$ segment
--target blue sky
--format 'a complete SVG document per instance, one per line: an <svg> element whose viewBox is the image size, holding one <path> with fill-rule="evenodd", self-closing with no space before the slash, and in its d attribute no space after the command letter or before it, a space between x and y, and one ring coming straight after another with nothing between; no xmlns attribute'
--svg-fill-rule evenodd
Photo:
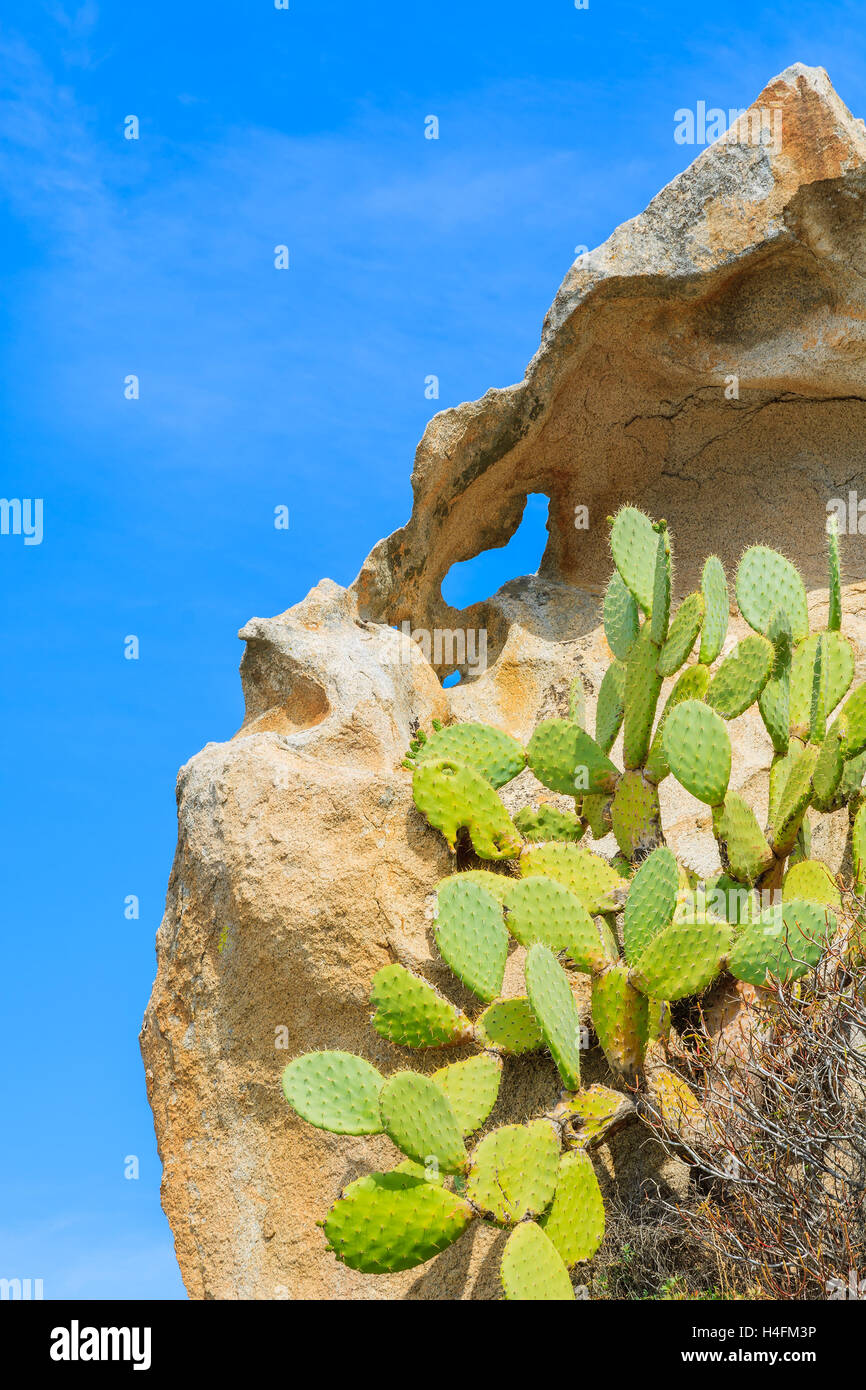
<svg viewBox="0 0 866 1390"><path fill-rule="evenodd" d="M175 837L174 784L177 768L207 741L229 738L242 720L237 629L251 616L282 612L323 575L348 584L373 543L407 518L413 450L431 413L518 379L538 342L543 315L579 244L593 247L644 204L697 153L672 140L677 107L748 105L769 78L795 60L824 65L854 114L866 112L861 3L700 5L597 0L579 12L571 0L440 0L440 4L295 0L282 12L269 0L147 1L5 0L0 25L0 494L45 500L42 545L2 535L4 967L0 998L0 1277L43 1278L46 1297L184 1297L168 1228L158 1204L159 1169L137 1044ZM534 501L512 545L446 580L451 601L467 602L538 565L545 509ZM275 506L290 507L289 531L273 529ZM290 270L273 268L277 244L290 247ZM124 117L139 117L140 139L124 140ZM139 637L140 660L124 660L124 638ZM440 377L440 400L424 399L427 375ZM126 895L140 897L140 919L124 918ZM140 377L140 399L124 399L127 375ZM424 139L424 119L439 116L440 139ZM139 1157L139 1180L124 1179L126 1156Z"/></svg>

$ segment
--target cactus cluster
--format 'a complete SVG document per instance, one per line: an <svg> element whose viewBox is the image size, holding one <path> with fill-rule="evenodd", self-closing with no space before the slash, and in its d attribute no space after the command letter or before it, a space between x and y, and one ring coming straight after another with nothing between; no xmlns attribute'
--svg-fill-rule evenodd
<svg viewBox="0 0 866 1390"><path fill-rule="evenodd" d="M335 1257L361 1272L392 1272L423 1263L455 1241L474 1219L510 1230L500 1266L506 1299L572 1299L571 1269L594 1254L604 1235L604 1208L590 1152L636 1109L623 1090L581 1086L581 1052L589 1037L574 996L577 975L591 979L591 1026L614 1074L639 1097L651 1066L661 1104L690 1105L662 1064L673 1002L703 992L724 971L755 986L794 980L815 966L836 929L841 890L825 866L811 857L809 813L849 807L856 887L866 889L866 685L851 693L854 651L843 634L838 539L830 532L828 630L810 634L805 586L788 559L763 545L746 550L735 577L736 604L752 631L724 655L730 611L727 577L717 557L705 562L700 587L671 612L672 558L668 527L627 506L610 522L614 571L603 601L604 628L613 659L599 688L594 735L587 731L582 679L572 685L567 717L539 723L525 749L511 736L481 724L459 723L416 734L406 759L416 807L454 850L461 835L480 860L496 864L453 873L439 885L433 934L438 952L478 1005L465 1014L428 983L396 963L381 969L371 984L372 1025L385 1040L412 1050L474 1046L476 1054L431 1071L399 1071L386 1080L368 1061L339 1052L312 1053L292 1061L282 1076L286 1099L307 1122L341 1134L386 1134L405 1157L392 1172L363 1176L343 1190L323 1225ZM664 843L658 788L669 775L709 808L723 872L702 884ZM545 1112L523 1123L484 1129L497 1101L503 1068L522 1054L545 1050L554 1062L564 1090ZM732 751L726 724L757 704L773 747L766 829L730 784ZM573 799L573 811L545 803L510 815L496 792L528 767L545 788ZM517 946L524 951L524 993L502 997L507 957ZM612 832L619 851L610 862L583 843ZM622 732L622 766L610 756ZM659 711L663 683L675 679Z"/></svg>

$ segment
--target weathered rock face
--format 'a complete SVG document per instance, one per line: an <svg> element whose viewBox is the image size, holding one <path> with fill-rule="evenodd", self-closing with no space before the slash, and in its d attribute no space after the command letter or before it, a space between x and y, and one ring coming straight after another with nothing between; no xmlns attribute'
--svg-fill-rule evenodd
<svg viewBox="0 0 866 1390"><path fill-rule="evenodd" d="M866 128L843 107L823 71L795 66L770 83L752 109L780 112L782 142L752 143L759 122L748 116L567 276L545 323L542 344L522 383L435 417L417 450L412 518L404 528L375 547L351 590L325 580L283 616L247 624L242 668L247 716L234 740L205 747L179 774L179 844L157 941L158 972L142 1033L142 1048L164 1170L163 1197L190 1296L225 1298L494 1298L500 1236L480 1229L424 1269L386 1278L359 1275L336 1264L315 1224L348 1180L395 1159L387 1139L341 1139L309 1128L292 1115L281 1096L278 1075L290 1056L317 1046L358 1051L388 1071L406 1061L367 1026L369 979L391 959L413 966L463 1003L430 946L429 894L449 868L448 851L412 807L409 776L400 766L415 720L482 717L525 739L540 717L562 710L573 671L583 673L591 706L608 658L597 605L609 572L604 519L621 501L634 501L672 525L680 592L693 586L706 553L719 553L731 573L744 546L760 540L788 552L805 573L816 615L826 599L823 530L829 501L866 489ZM549 542L539 575L513 581L484 603L458 613L443 603L439 585L452 564L510 539L530 491L550 495ZM432 633L487 632L489 667L445 691L439 679L454 663L445 650L431 662L394 624ZM667 782L666 824L673 847L695 868L708 873L717 861L705 809ZM625 1132L600 1153L610 1179L631 1188L650 1175L676 1187L683 1174ZM750 714L735 724L735 782L761 811L771 746ZM509 1071L493 1121L517 1117L558 1090L552 1064L540 1058ZM866 657L866 535L845 537L846 630ZM512 806L538 799L542 789L527 772L508 791ZM825 831L819 849L838 865L843 839L838 823ZM575 507L588 508L589 529L575 526ZM604 1063L588 1063L588 1080L604 1077Z"/></svg>

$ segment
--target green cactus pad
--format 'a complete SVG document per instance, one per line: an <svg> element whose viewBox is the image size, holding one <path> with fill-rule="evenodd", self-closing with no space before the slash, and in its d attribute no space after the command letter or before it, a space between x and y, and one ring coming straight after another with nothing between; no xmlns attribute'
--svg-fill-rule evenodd
<svg viewBox="0 0 866 1390"><path fill-rule="evenodd" d="M469 990L485 1002L490 1002L498 996L501 990L508 950L508 932L504 926L501 902L481 884L458 874L444 881L437 892L437 915L434 927L434 935L438 949L454 973Z"/></svg>
<svg viewBox="0 0 866 1390"><path fill-rule="evenodd" d="M699 660L704 665L711 665L720 654L727 634L730 613L727 580L722 562L714 555L706 560L702 573L701 590L704 600L705 609L701 637Z"/></svg>
<svg viewBox="0 0 866 1390"><path fill-rule="evenodd" d="M642 1067L648 1036L648 1002L646 996L634 989L629 980L627 967L617 964L592 981L592 1018L599 1042L611 1066L632 1082Z"/></svg>
<svg viewBox="0 0 866 1390"><path fill-rule="evenodd" d="M470 1135L482 1126L490 1114L497 1100L503 1067L501 1059L488 1053L482 1053L467 1059L451 1064L434 1072L431 1078L447 1097L463 1137Z"/></svg>
<svg viewBox="0 0 866 1390"><path fill-rule="evenodd" d="M866 750L866 683L863 683L850 695L843 708L847 731L847 739L845 751L846 760L858 756Z"/></svg>
<svg viewBox="0 0 866 1390"><path fill-rule="evenodd" d="M555 1247L566 1266L570 1267L593 1256L603 1240L605 1227L605 1210L600 1189L591 1160L585 1152L578 1150L563 1155L560 1160L555 1195L550 1209L542 1219L540 1224Z"/></svg>
<svg viewBox="0 0 866 1390"><path fill-rule="evenodd" d="M667 636L670 613L672 573L670 540L665 522L659 522L655 528L658 536L656 554L651 625L651 637L654 644L660 648Z"/></svg>
<svg viewBox="0 0 866 1390"><path fill-rule="evenodd" d="M508 1237L501 1263L500 1276L506 1301L574 1301L575 1295L567 1269L553 1243L541 1228L534 1222L523 1222Z"/></svg>
<svg viewBox="0 0 866 1390"><path fill-rule="evenodd" d="M503 1225L516 1224L528 1216L539 1216L552 1201L555 1191L561 1143L552 1125L541 1119L528 1124L502 1126L481 1140L472 1155L466 1187L467 1198L481 1211Z"/></svg>
<svg viewBox="0 0 866 1390"><path fill-rule="evenodd" d="M641 991L658 998L674 1001L703 991L720 972L732 939L732 928L728 922L713 919L709 914L697 913L694 922L676 921L656 936L642 956L633 977Z"/></svg>
<svg viewBox="0 0 866 1390"><path fill-rule="evenodd" d="M789 616L794 642L800 642L808 635L809 627L807 596L803 580L794 565L779 553L764 546L755 546L747 550L741 560L737 573L735 587L737 602L742 615L753 629L767 635L776 611L781 608Z"/></svg>
<svg viewBox="0 0 866 1390"><path fill-rule="evenodd" d="M847 758L843 766L843 771L838 790L838 797L843 804L847 804L862 791L866 774L866 750L851 758Z"/></svg>
<svg viewBox="0 0 866 1390"><path fill-rule="evenodd" d="M847 734L844 714L826 732L813 773L813 804L821 810L829 812L834 809L845 766L844 751Z"/></svg>
<svg viewBox="0 0 866 1390"><path fill-rule="evenodd" d="M855 816L852 828L852 854L856 889L862 896L866 891L866 801L860 807Z"/></svg>
<svg viewBox="0 0 866 1390"><path fill-rule="evenodd" d="M566 974L549 948L537 942L528 951L525 970L527 991L530 1005L565 1086L570 1089L577 1089L580 1084L580 1046L581 1028L577 1006Z"/></svg>
<svg viewBox="0 0 866 1390"><path fill-rule="evenodd" d="M542 803L536 807L524 807L513 816L514 824L526 841L536 843L545 843L551 840L559 840L577 842L582 838L586 828L575 814L561 811L549 803Z"/></svg>
<svg viewBox="0 0 866 1390"><path fill-rule="evenodd" d="M506 900L508 929L518 942L526 948L540 942L556 954L565 953L577 969L589 974L602 969L606 963L606 956L598 929L580 899L556 880L539 875L515 881Z"/></svg>
<svg viewBox="0 0 866 1390"><path fill-rule="evenodd" d="M478 883L496 897L499 902L503 902L515 880L511 874L479 869L461 871L458 875L450 875L439 884L436 891L439 892L445 883L458 876L461 881Z"/></svg>
<svg viewBox="0 0 866 1390"><path fill-rule="evenodd" d="M303 1119L319 1128L336 1133L358 1135L380 1133L383 1127L379 1111L379 1094L385 1080L374 1067L362 1058L340 1051L311 1052L292 1061L282 1072L282 1087L286 1100Z"/></svg>
<svg viewBox="0 0 866 1390"><path fill-rule="evenodd" d="M625 661L638 634L640 623L639 612L637 602L623 581L618 571L615 570L606 590L604 602L604 627L607 640L614 657L621 661Z"/></svg>
<svg viewBox="0 0 866 1390"><path fill-rule="evenodd" d="M669 775L670 770L664 751L663 740L665 723L670 713L675 707L689 699L703 701L710 682L710 672L705 665L699 664L688 668L681 673L669 695L654 735L646 762L645 773L648 779L657 785Z"/></svg>
<svg viewBox="0 0 866 1390"><path fill-rule="evenodd" d="M612 824L610 811L612 799L610 794L603 793L595 796L585 795L582 800L581 813L596 840L603 839L612 828Z"/></svg>
<svg viewBox="0 0 866 1390"><path fill-rule="evenodd" d="M838 631L812 635L800 644L793 656L791 676L790 713L790 733L804 740L810 738L815 664L820 650L821 658L825 716L833 712L850 687L854 676L854 659L851 644Z"/></svg>
<svg viewBox="0 0 866 1390"><path fill-rule="evenodd" d="M521 857L519 867L523 878L541 874L560 882L579 898L587 912L593 914L616 911L625 896L621 877L607 861L583 847L551 843L543 846L528 848Z"/></svg>
<svg viewBox="0 0 866 1390"><path fill-rule="evenodd" d="M413 795L416 805L432 826L443 834L451 850L455 849L458 831L464 827L469 833L474 850L481 859L497 860L512 858L520 853L522 841L508 814L490 783L471 769L453 760L431 759L420 764L413 776Z"/></svg>
<svg viewBox="0 0 866 1390"><path fill-rule="evenodd" d="M766 909L755 922L745 927L736 938L728 959L728 970L737 978L757 986L764 985L768 977L785 982L797 979L817 964L829 938L836 930L836 919L830 908L801 900L792 900Z"/></svg>
<svg viewBox="0 0 866 1390"><path fill-rule="evenodd" d="M739 794L728 791L723 806L714 808L713 815L713 828L720 848L723 865L730 873L733 879L743 884L754 885L774 862L775 856L762 831L753 811Z"/></svg>
<svg viewBox="0 0 866 1390"><path fill-rule="evenodd" d="M721 917L736 926L752 921L759 911L757 906L758 899L752 888L723 872L704 885L703 905L699 895L695 895L698 907L702 905L716 917Z"/></svg>
<svg viewBox="0 0 866 1390"><path fill-rule="evenodd" d="M614 562L627 588L647 614L651 614L653 601L658 538L651 521L645 514L633 507L623 507L616 515L612 524L610 541Z"/></svg>
<svg viewBox="0 0 866 1390"><path fill-rule="evenodd" d="M758 698L760 713L773 743L774 751L783 755L788 752L790 715L790 689L793 654L793 639L789 618L782 609L776 611L770 625L768 636L774 645L774 664L772 673Z"/></svg>
<svg viewBox="0 0 866 1390"><path fill-rule="evenodd" d="M381 1089L379 1101L383 1125L392 1142L408 1157L421 1164L434 1160L445 1172L459 1172L465 1169L467 1157L460 1125L444 1092L431 1077L407 1071L395 1073Z"/></svg>
<svg viewBox="0 0 866 1390"><path fill-rule="evenodd" d="M659 676L666 678L675 674L686 661L691 652L703 622L705 610L705 601L702 592L696 591L685 598L678 609L657 662L657 671Z"/></svg>
<svg viewBox="0 0 866 1390"><path fill-rule="evenodd" d="M333 1206L324 1224L324 1230L330 1248L339 1260L351 1268L370 1274L394 1273L424 1263L452 1244L467 1228L475 1214L471 1206L460 1197L434 1182L430 1182L412 1172L395 1170L389 1173L373 1173L349 1184Z"/></svg>
<svg viewBox="0 0 866 1390"><path fill-rule="evenodd" d="M695 700L686 700L672 710L665 723L664 748L666 758L674 776L697 799L711 806L722 805L727 790L731 769L731 743L723 720L705 705Z"/></svg>
<svg viewBox="0 0 866 1390"><path fill-rule="evenodd" d="M572 679L569 689L568 705L569 713L569 719L584 728L586 727L586 697L583 679L581 675L577 675Z"/></svg>
<svg viewBox="0 0 866 1390"><path fill-rule="evenodd" d="M373 977L370 1001L374 1011L370 1021L380 1035L399 1045L418 1048L438 1047L468 1041L472 1035L472 1026L467 1018L430 985L396 963L383 968Z"/></svg>
<svg viewBox="0 0 866 1390"><path fill-rule="evenodd" d="M554 1112L555 1117L567 1126L568 1144L580 1148L588 1148L601 1141L612 1125L634 1114L634 1104L622 1093L599 1084L595 1084L588 1089L570 1096L558 1105Z"/></svg>
<svg viewBox="0 0 866 1390"><path fill-rule="evenodd" d="M771 641L760 634L753 634L741 640L719 666L711 681L706 694L706 703L724 718L728 720L738 717L757 700L770 678L775 662L775 648Z"/></svg>
<svg viewBox="0 0 866 1390"><path fill-rule="evenodd" d="M812 795L812 778L820 751L816 745L809 745L793 753L772 825L772 844L777 856L782 858L793 848L802 819Z"/></svg>
<svg viewBox="0 0 866 1390"><path fill-rule="evenodd" d="M661 817L658 791L655 785L647 780L640 771L627 771L620 780L611 804L611 817L614 834L619 848L624 856L631 861L652 851L660 844L662 837Z"/></svg>
<svg viewBox="0 0 866 1390"><path fill-rule="evenodd" d="M605 754L609 753L617 737L624 718L626 667L622 662L615 660L607 669L600 685L596 712L595 735L596 742Z"/></svg>
<svg viewBox="0 0 866 1390"><path fill-rule="evenodd" d="M497 789L518 775L526 766L526 754L518 741L502 731L484 724L467 722L449 725L433 733L415 757L416 764L442 759L455 761L470 768Z"/></svg>
<svg viewBox="0 0 866 1390"><path fill-rule="evenodd" d="M653 723L662 681L656 670L659 648L651 641L650 626L646 623L634 645L626 668L624 721L623 730L623 758L626 768L635 769L643 765L649 748Z"/></svg>
<svg viewBox="0 0 866 1390"><path fill-rule="evenodd" d="M542 722L536 727L528 746L529 765L537 779L551 790L567 795L574 796L586 791L594 793L613 790L619 771L591 736L572 721L555 719Z"/></svg>
<svg viewBox="0 0 866 1390"><path fill-rule="evenodd" d="M539 1051L544 1047L544 1039L526 996L494 1001L477 1019L475 1027L476 1039L482 1047L499 1051L507 1055L519 1055Z"/></svg>
<svg viewBox="0 0 866 1390"><path fill-rule="evenodd" d="M828 630L837 630L841 627L842 613L842 591L841 568L839 545L838 516L831 515L827 523L828 546L829 595L828 600Z"/></svg>
<svg viewBox="0 0 866 1390"><path fill-rule="evenodd" d="M786 873L783 885L783 901L803 901L816 903L836 909L841 909L842 899L840 891L826 866L821 861L805 859L790 867Z"/></svg>
<svg viewBox="0 0 866 1390"><path fill-rule="evenodd" d="M630 886L624 909L624 945L626 960L635 965L655 937L672 922L676 905L678 885L678 868L676 858L666 846L659 846L641 864Z"/></svg>

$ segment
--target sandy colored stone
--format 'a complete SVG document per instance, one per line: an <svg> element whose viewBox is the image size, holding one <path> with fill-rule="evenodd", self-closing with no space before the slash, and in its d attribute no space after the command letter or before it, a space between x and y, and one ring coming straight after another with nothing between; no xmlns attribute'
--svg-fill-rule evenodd
<svg viewBox="0 0 866 1390"><path fill-rule="evenodd" d="M829 499L866 489L863 460L866 437L866 129L841 104L823 71L795 65L770 84L754 105L782 110L782 147L724 142L707 149L640 214L569 271L545 322L541 346L521 383L434 417L418 448L413 476L414 504L409 523L375 547L350 590L324 579L298 606L243 628L245 723L229 743L209 744L182 769L178 782L178 846L157 943L158 972L142 1030L142 1049L164 1173L163 1196L187 1290L193 1298L490 1298L498 1296L499 1233L480 1227L427 1267L389 1278L358 1275L334 1261L316 1224L348 1180L397 1158L387 1139L346 1139L314 1130L294 1116L280 1095L279 1072L299 1052L322 1047L356 1051L386 1070L443 1063L389 1046L368 1027L369 979L394 959L421 971L463 1006L468 1003L431 947L430 894L451 866L446 845L415 812L402 760L414 727L435 718L487 719L525 741L538 719L565 710L571 676L582 674L591 711L609 655L599 620L599 598L610 572L605 517L626 500L671 523L679 595L696 585L705 554L719 553L732 577L742 548L759 540L788 552L805 572L815 621L827 610L823 528ZM439 586L452 565L511 538L530 491L550 496L549 543L538 575L514 580L485 602L458 613L443 602ZM605 1180L633 1189L652 1179L679 1190L684 1176L634 1129L620 1133L597 1158ZM718 861L706 809L668 780L662 792L671 845L692 868L710 873ZM440 678L455 664L453 650L431 663L396 624L430 632L486 631L489 667L445 691ZM559 1086L550 1060L510 1062L492 1124L520 1118L555 1098ZM736 785L764 816L770 742L753 710L734 725ZM866 676L866 537L845 536L846 630L858 645L858 678ZM844 849L844 813L819 832L818 848L835 870ZM551 798L527 772L506 793L511 807ZM587 1058L587 1081L611 1079L595 1052ZM520 990L520 952L509 959L508 988ZM577 505L589 507L589 530L574 527ZM739 378L739 400L725 399L729 376Z"/></svg>

